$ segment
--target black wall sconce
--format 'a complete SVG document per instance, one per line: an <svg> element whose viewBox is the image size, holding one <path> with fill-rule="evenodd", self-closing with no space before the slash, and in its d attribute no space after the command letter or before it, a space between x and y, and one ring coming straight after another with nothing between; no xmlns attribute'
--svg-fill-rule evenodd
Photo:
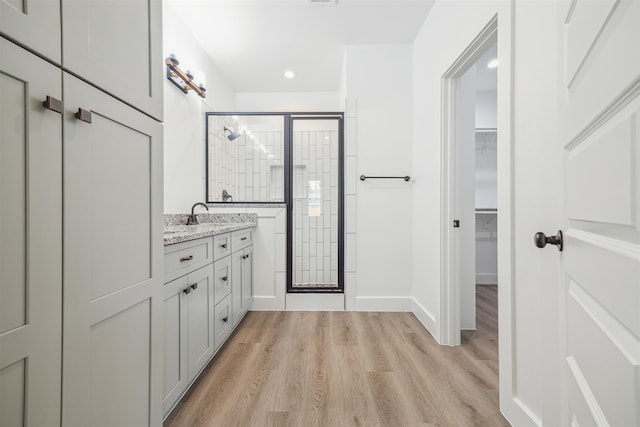
<svg viewBox="0 0 640 427"><path fill-rule="evenodd" d="M167 68L167 78L182 91L186 94L190 90L194 90L201 98L206 98L206 90L202 83L198 84L193 81L194 75L189 71L186 72L179 68L179 62L175 55L171 54L165 61Z"/></svg>

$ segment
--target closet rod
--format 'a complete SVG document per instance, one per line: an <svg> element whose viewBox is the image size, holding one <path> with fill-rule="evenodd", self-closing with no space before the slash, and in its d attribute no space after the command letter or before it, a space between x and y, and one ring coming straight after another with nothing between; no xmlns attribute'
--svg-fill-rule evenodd
<svg viewBox="0 0 640 427"><path fill-rule="evenodd" d="M369 176L361 175L360 178L361 181L365 181L367 179L402 179L407 182L411 180L410 176Z"/></svg>

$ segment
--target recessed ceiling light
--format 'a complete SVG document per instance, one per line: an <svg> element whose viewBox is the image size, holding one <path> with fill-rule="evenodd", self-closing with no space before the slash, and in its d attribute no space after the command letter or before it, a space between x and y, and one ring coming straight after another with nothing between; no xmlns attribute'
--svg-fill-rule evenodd
<svg viewBox="0 0 640 427"><path fill-rule="evenodd" d="M487 68L492 69L497 68L498 66L498 60L497 58L492 60L487 64Z"/></svg>
<svg viewBox="0 0 640 427"><path fill-rule="evenodd" d="M296 75L294 71L290 70L286 70L284 73L284 77L288 79L292 79L296 77Z"/></svg>

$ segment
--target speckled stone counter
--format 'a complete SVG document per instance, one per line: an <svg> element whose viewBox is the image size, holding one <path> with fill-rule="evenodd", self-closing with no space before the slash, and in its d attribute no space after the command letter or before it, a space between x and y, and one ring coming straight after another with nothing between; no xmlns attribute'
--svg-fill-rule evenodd
<svg viewBox="0 0 640 427"><path fill-rule="evenodd" d="M257 215L244 213L238 214L197 214L199 225L185 225L188 218L188 214L168 214L164 215L164 244L165 246L233 231L257 226Z"/></svg>

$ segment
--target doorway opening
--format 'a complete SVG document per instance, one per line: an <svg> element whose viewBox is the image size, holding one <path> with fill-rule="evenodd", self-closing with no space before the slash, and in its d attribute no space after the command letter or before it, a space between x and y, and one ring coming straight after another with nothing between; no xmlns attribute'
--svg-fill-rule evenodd
<svg viewBox="0 0 640 427"><path fill-rule="evenodd" d="M333 115L306 115L290 117L290 131L291 139L289 155L290 161L287 212L287 263L287 293L342 293L344 289L344 245L343 134L343 117Z"/></svg>
<svg viewBox="0 0 640 427"><path fill-rule="evenodd" d="M443 77L443 155L442 159L443 181L442 195L443 219L441 240L443 257L442 276L443 313L442 331L443 343L450 345L460 345L464 331L474 331L481 329L489 335L494 344L495 361L497 366L497 282L497 227L499 218L497 208L497 153L498 143L497 100L497 69L498 65L497 36L497 19L494 18L460 56ZM464 336L465 341L475 334L466 332Z"/></svg>

